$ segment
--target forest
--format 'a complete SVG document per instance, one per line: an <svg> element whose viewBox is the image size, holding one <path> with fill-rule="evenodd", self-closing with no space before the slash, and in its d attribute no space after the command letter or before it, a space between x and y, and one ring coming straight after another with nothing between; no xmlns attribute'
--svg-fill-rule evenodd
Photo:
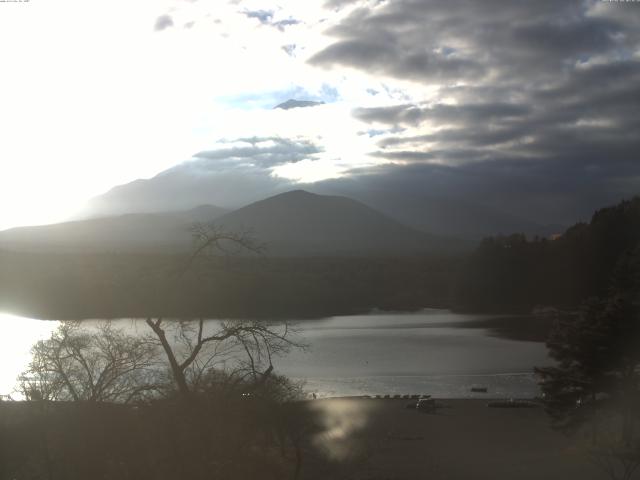
<svg viewBox="0 0 640 480"><path fill-rule="evenodd" d="M181 276L181 270L187 260L187 255L96 254L64 254L0 252L0 308L23 316L47 319L113 318L159 316L181 318L305 318L368 312L375 308L386 310L417 310L427 306L448 307L451 278L460 259L453 257L341 258L298 258L217 256L209 258Z"/></svg>
<svg viewBox="0 0 640 480"><path fill-rule="evenodd" d="M288 257L213 255L183 276L179 273L187 260L187 255L115 253L94 254L30 253L0 251L0 308L28 317L58 319L145 317L153 314L181 318L313 318L343 314L365 313L374 309L408 311L429 307L475 312L527 313L539 306L573 310L586 298L605 295L612 273L622 259L640 248L640 196L597 211L589 223L578 223L554 238L528 238L520 233L485 238L471 253L464 254L381 257Z"/></svg>
<svg viewBox="0 0 640 480"><path fill-rule="evenodd" d="M571 227L563 234L553 239L543 238L528 239L521 234L485 238L474 252L465 260L457 274L453 289L453 304L459 309L468 311L513 312L529 312L537 306L551 306L562 309L574 309L583 301L589 298L606 296L614 270L631 256L637 260L640 255L640 196L611 207L601 209L595 212L589 223L579 223Z"/></svg>

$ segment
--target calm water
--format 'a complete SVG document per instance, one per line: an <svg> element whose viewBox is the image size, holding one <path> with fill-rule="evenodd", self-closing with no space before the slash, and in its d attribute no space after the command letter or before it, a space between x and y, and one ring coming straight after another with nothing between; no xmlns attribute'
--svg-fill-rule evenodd
<svg viewBox="0 0 640 480"><path fill-rule="evenodd" d="M532 397L540 393L532 373L532 367L550 364L546 348L542 343L518 341L493 337L484 328L472 328L472 322L484 320L488 316L455 314L440 310L426 310L416 314L376 314L338 317L306 322L299 325L302 335L310 345L310 352L296 352L279 362L279 369L288 376L307 380L307 389L321 395L343 395L412 394L427 393L443 397L454 398L479 396L470 392L470 386L487 386L491 395Z"/></svg>
<svg viewBox="0 0 640 480"><path fill-rule="evenodd" d="M473 327L473 322L487 319L487 316L454 314L444 310L426 310L418 313L388 313L335 317L319 320L304 321L298 324L299 338L310 347L306 352L297 351L275 362L276 368L282 374L306 381L306 389L320 396L355 395L415 394L426 393L442 397L457 398L475 396L469 391L471 386L487 386L490 392L484 396L515 396L530 397L539 393L532 373L533 366L549 364L546 347L541 343L512 340L491 336L487 330ZM0 371L0 394L9 394L13 389L16 377L28 363L30 346L39 339L47 337L56 326L57 322L35 320L0 314L0 319L5 333L0 340L0 357L3 367ZM142 321L120 320L123 328L146 331Z"/></svg>

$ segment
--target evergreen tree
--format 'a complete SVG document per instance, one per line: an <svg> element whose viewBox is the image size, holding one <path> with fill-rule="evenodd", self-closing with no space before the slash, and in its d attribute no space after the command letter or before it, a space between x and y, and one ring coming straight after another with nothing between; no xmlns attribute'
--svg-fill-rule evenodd
<svg viewBox="0 0 640 480"><path fill-rule="evenodd" d="M555 427L573 433L581 430L588 434L591 457L614 479L629 479L640 464L640 438L636 426L639 417L640 383L640 245L622 254L615 268L608 293L604 299L594 298L584 303L577 315L561 319L556 322L547 342L551 357L557 361L557 366L535 369L541 378L546 407Z"/></svg>

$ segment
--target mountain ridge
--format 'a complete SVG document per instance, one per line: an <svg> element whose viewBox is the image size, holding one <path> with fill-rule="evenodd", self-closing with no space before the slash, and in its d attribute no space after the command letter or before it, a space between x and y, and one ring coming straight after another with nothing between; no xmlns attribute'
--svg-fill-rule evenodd
<svg viewBox="0 0 640 480"><path fill-rule="evenodd" d="M44 249L63 251L184 251L193 247L189 227L196 223L213 223L227 231L252 231L257 241L268 246L267 254L278 256L317 256L410 255L451 249L453 244L448 240L413 229L349 197L321 195L300 190L294 190L263 199L230 212L220 208L207 205L197 207L181 212L142 213L94 218L38 227L22 227L0 232L0 247L17 250Z"/></svg>
<svg viewBox="0 0 640 480"><path fill-rule="evenodd" d="M271 254L301 256L326 255L328 251L338 255L394 254L399 255L413 254L445 249L445 242L439 237L410 228L370 207L349 197L321 195L298 189L269 197L224 215L218 219L217 223L228 229L235 230L252 229L258 239L267 243ZM296 228L291 228L292 222Z"/></svg>
<svg viewBox="0 0 640 480"><path fill-rule="evenodd" d="M202 205L185 211L129 213L119 215L95 217L47 225L21 227L0 231L0 247L12 250L21 250L84 251L110 251L114 250L137 251L159 251L172 250L183 246L185 233L193 223L208 221L227 213L226 209L211 205Z"/></svg>

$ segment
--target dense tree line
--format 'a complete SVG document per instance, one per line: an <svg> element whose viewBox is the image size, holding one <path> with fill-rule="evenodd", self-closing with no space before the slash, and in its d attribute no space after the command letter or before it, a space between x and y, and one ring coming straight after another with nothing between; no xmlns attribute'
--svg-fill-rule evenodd
<svg viewBox="0 0 640 480"><path fill-rule="evenodd" d="M621 479L629 480L640 465L640 245L620 256L616 264L604 296L591 298L583 302L576 312L559 315L548 337L547 344L551 357L557 361L555 366L535 369L540 378L546 408L556 428L580 437L587 453L613 480Z"/></svg>
<svg viewBox="0 0 640 480"><path fill-rule="evenodd" d="M181 318L302 318L365 312L375 308L391 310L413 310L427 306L447 307L450 300L450 287L458 259L453 257L346 258L289 258L221 256L208 257L207 264L197 264L176 283L175 276L185 263L185 257L178 255L100 254L59 254L0 252L0 309L38 318L63 319L136 317L159 316Z"/></svg>
<svg viewBox="0 0 640 480"><path fill-rule="evenodd" d="M177 254L63 254L0 252L0 308L29 316L57 319L135 317L158 315L178 317L278 318L300 318L365 312L372 309L411 310L426 307L450 307L466 311L527 312L538 305L574 309L586 298L603 295L618 259L640 242L640 198L636 198L596 212L589 223L578 223L556 238L526 238L522 233L484 239L472 254L465 256L439 256L356 258L292 258L261 256L213 256L208 266L197 266L177 284L172 277L184 265L185 257Z"/></svg>
<svg viewBox="0 0 640 480"><path fill-rule="evenodd" d="M579 223L568 229L565 233L554 239L539 238L529 239L520 234L487 238L479 246L460 269L454 290L454 304L461 309L477 311L529 311L537 305L573 309L588 297L605 297L615 267L623 256L632 251L640 242L640 196L611 207L602 209L596 212L589 223Z"/></svg>

